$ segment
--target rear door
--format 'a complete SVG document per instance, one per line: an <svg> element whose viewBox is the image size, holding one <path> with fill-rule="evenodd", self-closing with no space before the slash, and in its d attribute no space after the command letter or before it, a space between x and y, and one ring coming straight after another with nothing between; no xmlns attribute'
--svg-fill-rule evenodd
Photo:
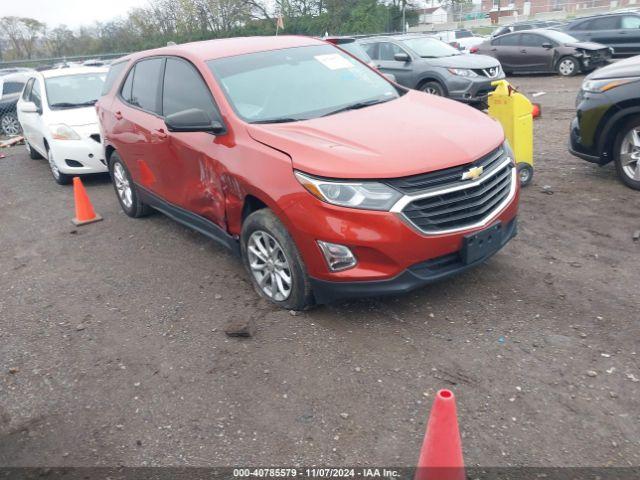
<svg viewBox="0 0 640 480"><path fill-rule="evenodd" d="M164 57L152 57L137 62L129 72L113 107L114 122L111 131L110 138L129 169L135 182L163 199L166 195L166 182L162 182L158 175L162 165L163 151L167 148L168 136L162 116L161 99L161 87L165 61Z"/></svg>
<svg viewBox="0 0 640 480"><path fill-rule="evenodd" d="M490 48L491 52L490 54L499 60L504 70L510 72L517 71L522 69L522 58L520 42L521 33L513 33L500 36L492 40Z"/></svg>
<svg viewBox="0 0 640 480"><path fill-rule="evenodd" d="M625 15L621 17L621 28L619 34L619 41L618 48L620 53L632 55L640 54L640 15Z"/></svg>

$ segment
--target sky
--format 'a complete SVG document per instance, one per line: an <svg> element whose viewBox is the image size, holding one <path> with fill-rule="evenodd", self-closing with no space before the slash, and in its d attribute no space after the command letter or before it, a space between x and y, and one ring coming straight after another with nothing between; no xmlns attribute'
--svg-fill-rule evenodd
<svg viewBox="0 0 640 480"><path fill-rule="evenodd" d="M96 21L106 21L125 14L132 8L148 5L148 0L0 0L0 16L24 16L33 18L46 23L50 28L63 23L71 28L76 28L82 25L91 24Z"/></svg>

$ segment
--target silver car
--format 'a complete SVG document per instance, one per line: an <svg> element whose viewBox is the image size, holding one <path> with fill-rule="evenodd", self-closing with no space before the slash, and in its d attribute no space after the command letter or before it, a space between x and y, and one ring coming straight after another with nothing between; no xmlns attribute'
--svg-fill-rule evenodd
<svg viewBox="0 0 640 480"><path fill-rule="evenodd" d="M499 61L489 56L464 54L444 42L427 35L407 35L369 37L358 40L383 73L393 74L396 78L397 83L409 88L421 90L431 94L447 97L471 104L484 104L489 92L493 90L491 82L505 77Z"/></svg>

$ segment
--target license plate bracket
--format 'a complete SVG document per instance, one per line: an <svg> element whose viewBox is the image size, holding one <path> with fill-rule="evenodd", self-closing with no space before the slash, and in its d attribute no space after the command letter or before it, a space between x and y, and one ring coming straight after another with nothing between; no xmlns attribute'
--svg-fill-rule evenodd
<svg viewBox="0 0 640 480"><path fill-rule="evenodd" d="M463 240L463 246L461 250L461 257L464 264L470 264L488 256L500 249L503 235L501 222L498 222L483 230L465 236Z"/></svg>

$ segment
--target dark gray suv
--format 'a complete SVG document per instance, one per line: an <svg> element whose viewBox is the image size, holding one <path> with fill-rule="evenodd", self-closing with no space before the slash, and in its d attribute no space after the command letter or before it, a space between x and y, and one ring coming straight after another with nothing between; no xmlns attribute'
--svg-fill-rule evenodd
<svg viewBox="0 0 640 480"><path fill-rule="evenodd" d="M381 36L364 38L359 41L381 71L395 76L398 83L406 87L420 90L436 95L443 96L471 104L484 104L489 92L493 90L490 82L504 78L504 73L498 60L489 56L464 54L447 44L435 38L424 35L400 35L396 36Z"/></svg>
<svg viewBox="0 0 640 480"><path fill-rule="evenodd" d="M607 14L577 19L571 22L565 27L565 31L574 37L584 42L594 42L602 44L612 48L614 56L627 56L640 54L640 14L631 12Z"/></svg>

